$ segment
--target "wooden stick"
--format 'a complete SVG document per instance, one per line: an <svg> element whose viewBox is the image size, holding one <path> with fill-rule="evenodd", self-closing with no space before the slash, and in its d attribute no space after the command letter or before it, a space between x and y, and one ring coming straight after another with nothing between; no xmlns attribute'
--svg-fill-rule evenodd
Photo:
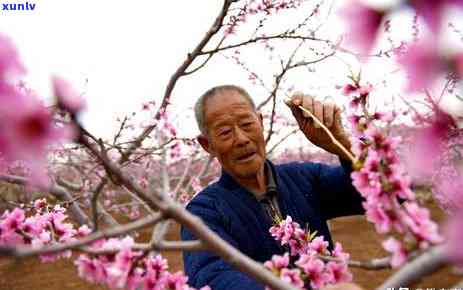
<svg viewBox="0 0 463 290"><path fill-rule="evenodd" d="M350 151L345 148L333 135L327 127L309 110L305 108L301 105L298 106L298 108L310 115L313 119L328 135L332 141L338 148L342 150L345 155L349 158L353 165L357 161Z"/></svg>

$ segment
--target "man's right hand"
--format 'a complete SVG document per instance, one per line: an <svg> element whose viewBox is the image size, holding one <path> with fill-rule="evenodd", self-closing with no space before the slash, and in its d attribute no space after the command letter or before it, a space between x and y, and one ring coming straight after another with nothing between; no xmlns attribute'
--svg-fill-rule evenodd
<svg viewBox="0 0 463 290"><path fill-rule="evenodd" d="M296 92L286 103L291 110L301 130L309 141L310 141L315 145L333 154L337 155L343 159L349 160L348 156L337 146L333 142L325 130L320 127L307 112L305 112L298 106L301 106L312 113L331 133L347 150L350 150L350 141L348 136L344 129L341 120L341 109L336 105L328 103L323 103L310 96L304 94L300 92Z"/></svg>

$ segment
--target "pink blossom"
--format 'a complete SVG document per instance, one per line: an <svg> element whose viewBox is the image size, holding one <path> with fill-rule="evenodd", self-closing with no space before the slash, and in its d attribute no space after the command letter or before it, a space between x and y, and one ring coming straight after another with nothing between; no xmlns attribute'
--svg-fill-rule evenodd
<svg viewBox="0 0 463 290"><path fill-rule="evenodd" d="M437 1L417 0L408 0L409 4L414 8L419 16L423 18L433 33L437 33L439 30L442 23L442 13L444 12L444 8L447 3L452 1L444 0Z"/></svg>
<svg viewBox="0 0 463 290"><path fill-rule="evenodd" d="M355 171L351 173L351 176L353 184L360 192L361 194L369 190L370 181L368 172L366 170L362 170L360 171Z"/></svg>
<svg viewBox="0 0 463 290"><path fill-rule="evenodd" d="M174 273L167 272L166 275L164 275L162 279L163 281L162 283L166 290L184 290L188 279L182 272L178 272Z"/></svg>
<svg viewBox="0 0 463 290"><path fill-rule="evenodd" d="M361 85L358 91L361 97L365 97L369 95L372 90L373 92L373 88L374 89L372 84L368 83L365 85Z"/></svg>
<svg viewBox="0 0 463 290"><path fill-rule="evenodd" d="M46 226L39 218L33 217L28 217L21 226L22 231L32 236L36 236L40 235L43 231L45 226Z"/></svg>
<svg viewBox="0 0 463 290"><path fill-rule="evenodd" d="M341 15L345 21L347 29L346 38L349 45L357 49L359 53L364 54L368 53L374 45L380 25L382 21L384 14L382 11L375 10L359 1L353 1L341 11Z"/></svg>
<svg viewBox="0 0 463 290"><path fill-rule="evenodd" d="M78 273L79 277L83 278L88 281L96 283L103 283L106 281L107 273L105 267L99 259L91 259L86 255L80 255L74 262L78 269Z"/></svg>
<svg viewBox="0 0 463 290"><path fill-rule="evenodd" d="M13 44L10 39L5 36L0 34L0 80L2 81L9 78L13 75L19 75L25 73L25 69L21 63L17 52Z"/></svg>
<svg viewBox="0 0 463 290"><path fill-rule="evenodd" d="M437 224L430 219L429 209L420 207L416 202L406 202L404 206L408 215L402 217L404 223L406 223L413 232L418 239L418 242L421 242L420 247L427 247L429 243L436 244L442 242L443 240L442 236L438 232L438 228Z"/></svg>
<svg viewBox="0 0 463 290"><path fill-rule="evenodd" d="M392 268L396 268L402 265L406 262L407 258L407 253L405 249L399 241L394 238L391 237L383 242L382 244L384 249L392 254L391 263Z"/></svg>
<svg viewBox="0 0 463 290"><path fill-rule="evenodd" d="M435 43L426 40L425 42L415 43L411 45L405 53L398 57L398 62L404 69L409 79L407 89L408 91L413 92L426 88L426 86L430 86L434 80L443 70L442 63L439 57ZM429 2L439 2L437 1L426 1Z"/></svg>
<svg viewBox="0 0 463 290"><path fill-rule="evenodd" d="M278 272L282 269L289 266L289 257L288 253L286 253L282 256L277 255L273 255L271 260L270 261L266 261L264 264L265 267L271 270L274 270Z"/></svg>
<svg viewBox="0 0 463 290"><path fill-rule="evenodd" d="M15 208L11 213L7 211L3 214L2 218L4 218L0 224L1 230L6 232L8 231L12 231L16 230L20 228L20 226L25 219L25 215L24 210L19 208Z"/></svg>
<svg viewBox="0 0 463 290"><path fill-rule="evenodd" d="M345 261L349 260L350 256L349 254L343 251L342 245L338 242L337 243L336 241L334 250L332 252L332 256L336 258L338 258L344 261Z"/></svg>
<svg viewBox="0 0 463 290"><path fill-rule="evenodd" d="M72 251L68 250L66 250L59 253L53 254L44 254L39 256L40 261L43 263L53 262L61 258L71 258L72 254Z"/></svg>
<svg viewBox="0 0 463 290"><path fill-rule="evenodd" d="M78 228L77 232L77 236L79 237L83 237L91 233L92 230L86 225L82 225L82 226Z"/></svg>
<svg viewBox="0 0 463 290"><path fill-rule="evenodd" d="M39 211L46 207L47 202L45 198L41 198L43 199L38 199L34 201L33 205L35 209Z"/></svg>
<svg viewBox="0 0 463 290"><path fill-rule="evenodd" d="M11 232L5 232L0 235L0 244L4 245L8 245L12 246L24 243L24 238L19 234L13 231L9 231Z"/></svg>
<svg viewBox="0 0 463 290"><path fill-rule="evenodd" d="M303 254L295 263L298 266L303 269L304 272L307 276L310 281L311 286L315 289L319 289L325 285L332 278L328 274L324 272L324 263L319 259L312 255Z"/></svg>
<svg viewBox="0 0 463 290"><path fill-rule="evenodd" d="M47 178L43 171L46 158L47 146L71 135L68 129L61 128L59 129L55 126L50 112L38 99L36 94L31 89L24 89L23 85L18 86L12 85L19 75L24 72L15 49L9 40L0 34L0 148L0 152L5 163L9 164L14 161L19 160L25 162L31 172L30 177L34 182L45 185Z"/></svg>
<svg viewBox="0 0 463 290"><path fill-rule="evenodd" d="M143 275L144 271L143 269L139 267L135 267L132 271L128 276L127 278L127 282L126 286L127 290L138 290L143 280Z"/></svg>
<svg viewBox="0 0 463 290"><path fill-rule="evenodd" d="M165 288L163 283L163 280L159 279L162 277L152 276L148 274L147 274L142 281L143 285L142 289L145 290L160 290Z"/></svg>
<svg viewBox="0 0 463 290"><path fill-rule="evenodd" d="M41 104L36 101L31 99L22 101L18 106L11 108L9 113L0 114L0 140L3 140L0 150L8 161L20 160L24 161L34 174L38 174L43 168L48 146L64 138L68 137L70 132L62 128L58 129L54 124L51 113ZM36 182L44 183L44 180L37 179ZM40 175L34 175L34 177L40 177Z"/></svg>
<svg viewBox="0 0 463 290"><path fill-rule="evenodd" d="M287 216L285 220L281 221L279 225L272 226L269 231L276 241L280 241L281 245L289 245L291 255L294 256L300 253L304 252L307 246L306 235L305 231L300 228L300 225L295 222L293 222L291 217Z"/></svg>
<svg viewBox="0 0 463 290"><path fill-rule="evenodd" d="M64 79L56 76L52 78L54 93L57 98L57 102L59 106L63 109L68 111L72 113L77 113L81 111L85 106L85 102L80 94L73 88L71 84Z"/></svg>
<svg viewBox="0 0 463 290"><path fill-rule="evenodd" d="M433 178L434 184L433 191L433 195L439 203L440 206L444 208L447 212L453 213L457 212L463 209L463 179L459 176L460 174L459 170L451 165L443 165L437 172L437 173Z"/></svg>
<svg viewBox="0 0 463 290"><path fill-rule="evenodd" d="M159 255L156 255L158 256L148 258L145 262L147 275L155 279L159 279L159 278L163 272L167 270L168 266L167 265L167 261Z"/></svg>
<svg viewBox="0 0 463 290"><path fill-rule="evenodd" d="M315 237L309 244L308 248L312 251L316 252L318 254L322 255L326 254L328 247L328 242L324 241L323 237L319 236L317 237Z"/></svg>
<svg viewBox="0 0 463 290"><path fill-rule="evenodd" d="M300 270L296 269L289 269L283 268L280 273L280 277L282 280L287 282L291 284L297 288L301 288L301 290L304 286L304 283L301 278L301 275Z"/></svg>
<svg viewBox="0 0 463 290"><path fill-rule="evenodd" d="M455 123L451 116L438 109L434 113L433 121L431 119L431 124L420 130L418 132L414 138L410 155L409 160L411 168L416 175L428 178L433 174L436 168L436 162L442 155L446 141L448 140L448 136L451 129L456 127Z"/></svg>
<svg viewBox="0 0 463 290"><path fill-rule="evenodd" d="M349 96L353 93L355 93L358 89L359 88L351 84L348 84L344 86L342 90L342 94L345 96Z"/></svg>
<svg viewBox="0 0 463 290"><path fill-rule="evenodd" d="M331 278L330 283L335 284L345 282L351 282L353 277L352 278L352 274L349 271L347 266L345 263L341 263L330 261L332 262L328 262L326 266L326 270L328 274Z"/></svg>
<svg viewBox="0 0 463 290"><path fill-rule="evenodd" d="M391 227L391 221L390 217L389 217L381 206L381 205L376 203L370 202L364 202L363 205L366 211L366 216L368 221L373 222L378 233L386 233L390 231Z"/></svg>

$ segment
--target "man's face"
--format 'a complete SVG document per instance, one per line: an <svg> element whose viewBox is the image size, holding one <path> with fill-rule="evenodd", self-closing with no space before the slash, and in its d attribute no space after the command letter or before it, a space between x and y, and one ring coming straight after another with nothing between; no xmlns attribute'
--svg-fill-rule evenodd
<svg viewBox="0 0 463 290"><path fill-rule="evenodd" d="M208 137L200 136L198 139L205 150L218 159L224 170L236 178L252 178L262 169L265 159L265 142L263 134L263 127L261 115L254 111L251 105L246 98L234 91L227 91L208 99L205 105L204 119Z"/></svg>

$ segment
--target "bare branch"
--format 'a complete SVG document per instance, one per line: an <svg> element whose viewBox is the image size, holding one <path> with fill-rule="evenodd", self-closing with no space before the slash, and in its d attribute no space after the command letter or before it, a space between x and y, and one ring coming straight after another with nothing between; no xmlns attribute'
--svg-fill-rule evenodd
<svg viewBox="0 0 463 290"><path fill-rule="evenodd" d="M196 68L190 71L185 71L182 76L186 76L194 73L204 67L210 60L215 53L210 53L212 54L209 54L206 60L200 65ZM221 40L219 42L217 46L218 49L225 39L225 36L223 36Z"/></svg>
<svg viewBox="0 0 463 290"><path fill-rule="evenodd" d="M390 261L390 257L386 257L382 258L372 259L368 261L364 261L348 260L347 264L349 265L347 266L371 270L379 270L391 268ZM340 262L344 260L340 260L342 259L326 256L318 256L324 261L328 261L326 262L333 261Z"/></svg>
<svg viewBox="0 0 463 290"><path fill-rule="evenodd" d="M189 172L190 174L190 169L193 162L193 156L188 159L188 163L187 163L179 180L173 192L174 196L177 198L184 183L188 174Z"/></svg>
<svg viewBox="0 0 463 290"><path fill-rule="evenodd" d="M108 180L107 178L103 178L94 191L92 195L91 201L92 215L93 227L93 231L97 231L98 229L98 214L99 210L98 205L98 198L105 185L107 184Z"/></svg>
<svg viewBox="0 0 463 290"><path fill-rule="evenodd" d="M276 112L276 102L277 92L284 75L291 69L296 67L297 66L292 66L291 64L298 50L300 49L304 42L304 40L302 40L299 44L294 50L284 66L283 65L282 71L276 78L274 89L271 94L271 98L273 102L272 106L272 110L270 120L270 126L268 134L265 140L266 145L270 140L273 134L274 119ZM260 106L262 106L266 104L265 100Z"/></svg>
<svg viewBox="0 0 463 290"><path fill-rule="evenodd" d="M170 97L177 82L183 75L188 68L199 55L203 49L214 35L219 31L227 14L230 7L234 0L224 0L222 8L219 14L216 18L212 26L191 53L188 54L187 57L182 64L171 77L166 87L160 107L155 115L154 119L159 120L161 116L165 113L165 109L169 103ZM145 138L153 131L157 124L153 124L145 129L139 137L137 137L122 157L122 161L127 160L130 154L140 146Z"/></svg>
<svg viewBox="0 0 463 290"><path fill-rule="evenodd" d="M284 33L280 34L271 36L263 36L252 38L252 39L235 44L222 47L206 51L201 52L200 55L206 55L215 53L226 50L243 46L261 41L264 41L278 39L282 39L305 40L309 40L329 43L331 41L317 38L311 36L291 35Z"/></svg>
<svg viewBox="0 0 463 290"><path fill-rule="evenodd" d="M126 123L128 119L128 118L129 117L125 116L116 134L113 139L113 144L116 144L117 140L120 138L121 134L124 129Z"/></svg>
<svg viewBox="0 0 463 290"><path fill-rule="evenodd" d="M143 190L124 174L107 158L96 149L94 145L89 142L84 136L80 135L79 142L86 146L96 156L100 159L106 169L118 179L124 187L135 193L153 209L159 209L165 218L172 218L187 228L199 239L203 242L207 249L219 255L227 262L241 271L252 276L262 283L268 285L273 289L284 290L295 290L295 288L288 283L278 278L260 264L245 255L225 241L213 231L199 218L187 211L184 207L179 205L170 198L163 198L159 196L149 196Z"/></svg>
<svg viewBox="0 0 463 290"><path fill-rule="evenodd" d="M65 180L58 176L56 179L56 181L57 185L61 186L69 190L74 191L80 191L83 189L83 185L81 185L69 182L70 181Z"/></svg>
<svg viewBox="0 0 463 290"><path fill-rule="evenodd" d="M286 135L279 140L271 149L267 151L267 155L268 155L272 154L275 149L283 142L292 135L298 132L299 130L299 128L295 128Z"/></svg>
<svg viewBox="0 0 463 290"><path fill-rule="evenodd" d="M291 69L303 66L305 66L317 63L327 59L328 58L335 55L336 53L336 51L335 50L328 54L327 54L320 58L315 60L309 61L302 61L289 66L288 69Z"/></svg>
<svg viewBox="0 0 463 290"><path fill-rule="evenodd" d="M390 277L380 286L376 290L381 290L393 288L405 287L417 281L424 276L432 273L436 271L444 266L448 264L448 257L445 251L445 247L441 245L431 248L410 262L406 264Z"/></svg>
<svg viewBox="0 0 463 290"><path fill-rule="evenodd" d="M157 244L149 243L138 243L134 244L131 248L133 250L146 251L150 251L154 250L159 251L202 251L206 250L203 243L198 240L194 240L190 241L161 241ZM79 247L78 250L91 254L97 255L106 254L116 253L120 251L120 249L110 249L98 250L92 249L88 247Z"/></svg>

